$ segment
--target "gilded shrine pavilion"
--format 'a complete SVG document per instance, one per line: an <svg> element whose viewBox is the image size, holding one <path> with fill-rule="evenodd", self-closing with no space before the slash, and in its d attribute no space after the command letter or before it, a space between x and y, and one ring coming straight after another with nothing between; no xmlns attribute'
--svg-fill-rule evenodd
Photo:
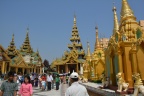
<svg viewBox="0 0 144 96"><path fill-rule="evenodd" d="M12 71L17 72L15 73L20 73L24 74L36 72L37 73L42 73L42 60L38 50L36 51L38 52L34 52L32 48L31 47L29 39L29 30L27 27L27 32L26 37L24 42L18 51L18 49L16 49L16 48L14 40L14 34L12 37L12 42L11 40L10 44L6 50L1 46L0 47L0 56L1 54L0 66L2 70L1 73L3 74L11 70Z"/></svg>
<svg viewBox="0 0 144 96"><path fill-rule="evenodd" d="M79 34L78 29L76 25L76 16L74 16L74 23L72 31L72 35L71 35L72 37L70 38L71 44L68 44L68 47L70 51L65 51L63 56L61 58L57 58L57 59L53 61L51 67L53 68L55 67L58 73L68 73L68 72L72 73L74 71L80 73L78 74L82 74L83 66L84 65L82 65L84 61L85 51L83 49Z"/></svg>
<svg viewBox="0 0 144 96"><path fill-rule="evenodd" d="M135 73L140 73L142 79L144 82L144 63L143 65L144 59L144 31L137 21L133 11L130 7L127 1L128 0L122 0L121 16L120 21L119 23L116 11L116 7L113 8L114 22L113 34L112 35L109 41L108 47L107 48L105 52L106 62L106 75L110 77L111 79L112 85L117 85L117 81L116 76L117 73L121 72L124 79L128 84L129 82L129 86L131 89L134 85L133 78L132 80L132 75ZM141 23L142 25L142 22Z"/></svg>
<svg viewBox="0 0 144 96"><path fill-rule="evenodd" d="M87 51L86 60L83 65L84 68L83 69L84 71L83 72L84 78L86 78L90 80L98 80L102 79L99 77L104 73L105 69L105 56L104 51L108 44L109 39L107 38L103 38L99 39L98 32L98 28L96 25L96 39L94 51L91 55L90 50L89 41L87 44Z"/></svg>

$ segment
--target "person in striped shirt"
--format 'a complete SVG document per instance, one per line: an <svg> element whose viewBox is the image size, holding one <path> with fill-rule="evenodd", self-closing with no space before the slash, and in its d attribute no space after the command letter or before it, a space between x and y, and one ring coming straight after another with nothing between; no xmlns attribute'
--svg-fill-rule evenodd
<svg viewBox="0 0 144 96"><path fill-rule="evenodd" d="M16 96L17 94L18 89L18 85L15 81L14 83L14 72L10 71L8 74L8 80L4 81L1 86L0 90L1 90L0 96Z"/></svg>

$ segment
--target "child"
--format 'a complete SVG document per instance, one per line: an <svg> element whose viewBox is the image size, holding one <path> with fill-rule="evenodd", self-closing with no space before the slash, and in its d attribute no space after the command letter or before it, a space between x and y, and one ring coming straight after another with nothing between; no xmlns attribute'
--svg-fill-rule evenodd
<svg viewBox="0 0 144 96"><path fill-rule="evenodd" d="M41 81L42 86L42 90L43 92L46 88L46 81L44 80Z"/></svg>
<svg viewBox="0 0 144 96"><path fill-rule="evenodd" d="M33 92L32 85L30 81L30 76L26 75L24 78L24 81L21 86L19 92L19 96L32 96Z"/></svg>

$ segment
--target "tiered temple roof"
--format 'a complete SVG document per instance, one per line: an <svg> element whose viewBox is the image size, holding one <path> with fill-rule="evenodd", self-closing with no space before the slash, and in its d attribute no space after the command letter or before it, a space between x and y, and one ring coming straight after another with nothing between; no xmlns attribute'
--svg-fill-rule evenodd
<svg viewBox="0 0 144 96"><path fill-rule="evenodd" d="M27 28L27 32L25 40L20 49L20 52L23 53L23 52L26 53L33 53L33 49L31 47L29 37L29 28Z"/></svg>
<svg viewBox="0 0 144 96"><path fill-rule="evenodd" d="M73 24L71 39L70 37L71 44L68 44L69 51L65 51L61 58L57 58L57 59L53 61L51 66L53 67L58 64L61 65L62 65L69 62L71 63L75 62L80 63L84 62L85 51L83 49L79 34L78 29L76 25L76 16L74 16L74 26Z"/></svg>
<svg viewBox="0 0 144 96"><path fill-rule="evenodd" d="M10 44L7 49L6 51L8 55L11 59L11 64L21 64L19 63L24 62L26 64L35 64L39 66L40 64L41 62L42 64L42 60L38 50L36 51L38 52L34 52L30 44L29 35L29 28L27 28L27 30L26 37L24 42L20 48L20 50L17 50L14 42L14 36L13 34L12 41L11 40Z"/></svg>
<svg viewBox="0 0 144 96"><path fill-rule="evenodd" d="M8 47L6 51L8 56L12 59L13 58L17 55L16 48L14 41L14 35L13 33L12 40L13 41L11 41L9 46Z"/></svg>
<svg viewBox="0 0 144 96"><path fill-rule="evenodd" d="M69 47L70 51L75 50L77 50L79 56L78 57L79 59L83 59L85 54L85 52L84 52L80 38L77 26L76 25L76 16L74 16L74 25L73 26L71 38L70 37L71 44L68 44L68 49Z"/></svg>

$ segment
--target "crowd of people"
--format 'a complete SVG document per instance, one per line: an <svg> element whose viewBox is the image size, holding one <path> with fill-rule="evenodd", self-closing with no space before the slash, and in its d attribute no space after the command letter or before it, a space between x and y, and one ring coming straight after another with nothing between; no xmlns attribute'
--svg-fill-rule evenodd
<svg viewBox="0 0 144 96"><path fill-rule="evenodd" d="M73 72L70 76L66 75L63 75L59 76L59 74L50 74L52 73L44 74L33 74L35 73L23 75L19 74L19 75L12 73L14 72L10 72L7 74L7 78L8 79L4 78L5 80L0 86L0 96L28 96L32 96L33 92L33 87L39 87L43 92L44 90L51 91L49 90L54 89L54 85L56 86L56 90L59 90L59 87L60 83L66 84L68 83L72 85L66 90L65 96L89 96L87 92L86 88L78 83L79 77L77 73L75 72ZM18 88L18 85L20 85L20 88ZM1 77L0 80L2 79ZM84 95L81 95L82 94Z"/></svg>

